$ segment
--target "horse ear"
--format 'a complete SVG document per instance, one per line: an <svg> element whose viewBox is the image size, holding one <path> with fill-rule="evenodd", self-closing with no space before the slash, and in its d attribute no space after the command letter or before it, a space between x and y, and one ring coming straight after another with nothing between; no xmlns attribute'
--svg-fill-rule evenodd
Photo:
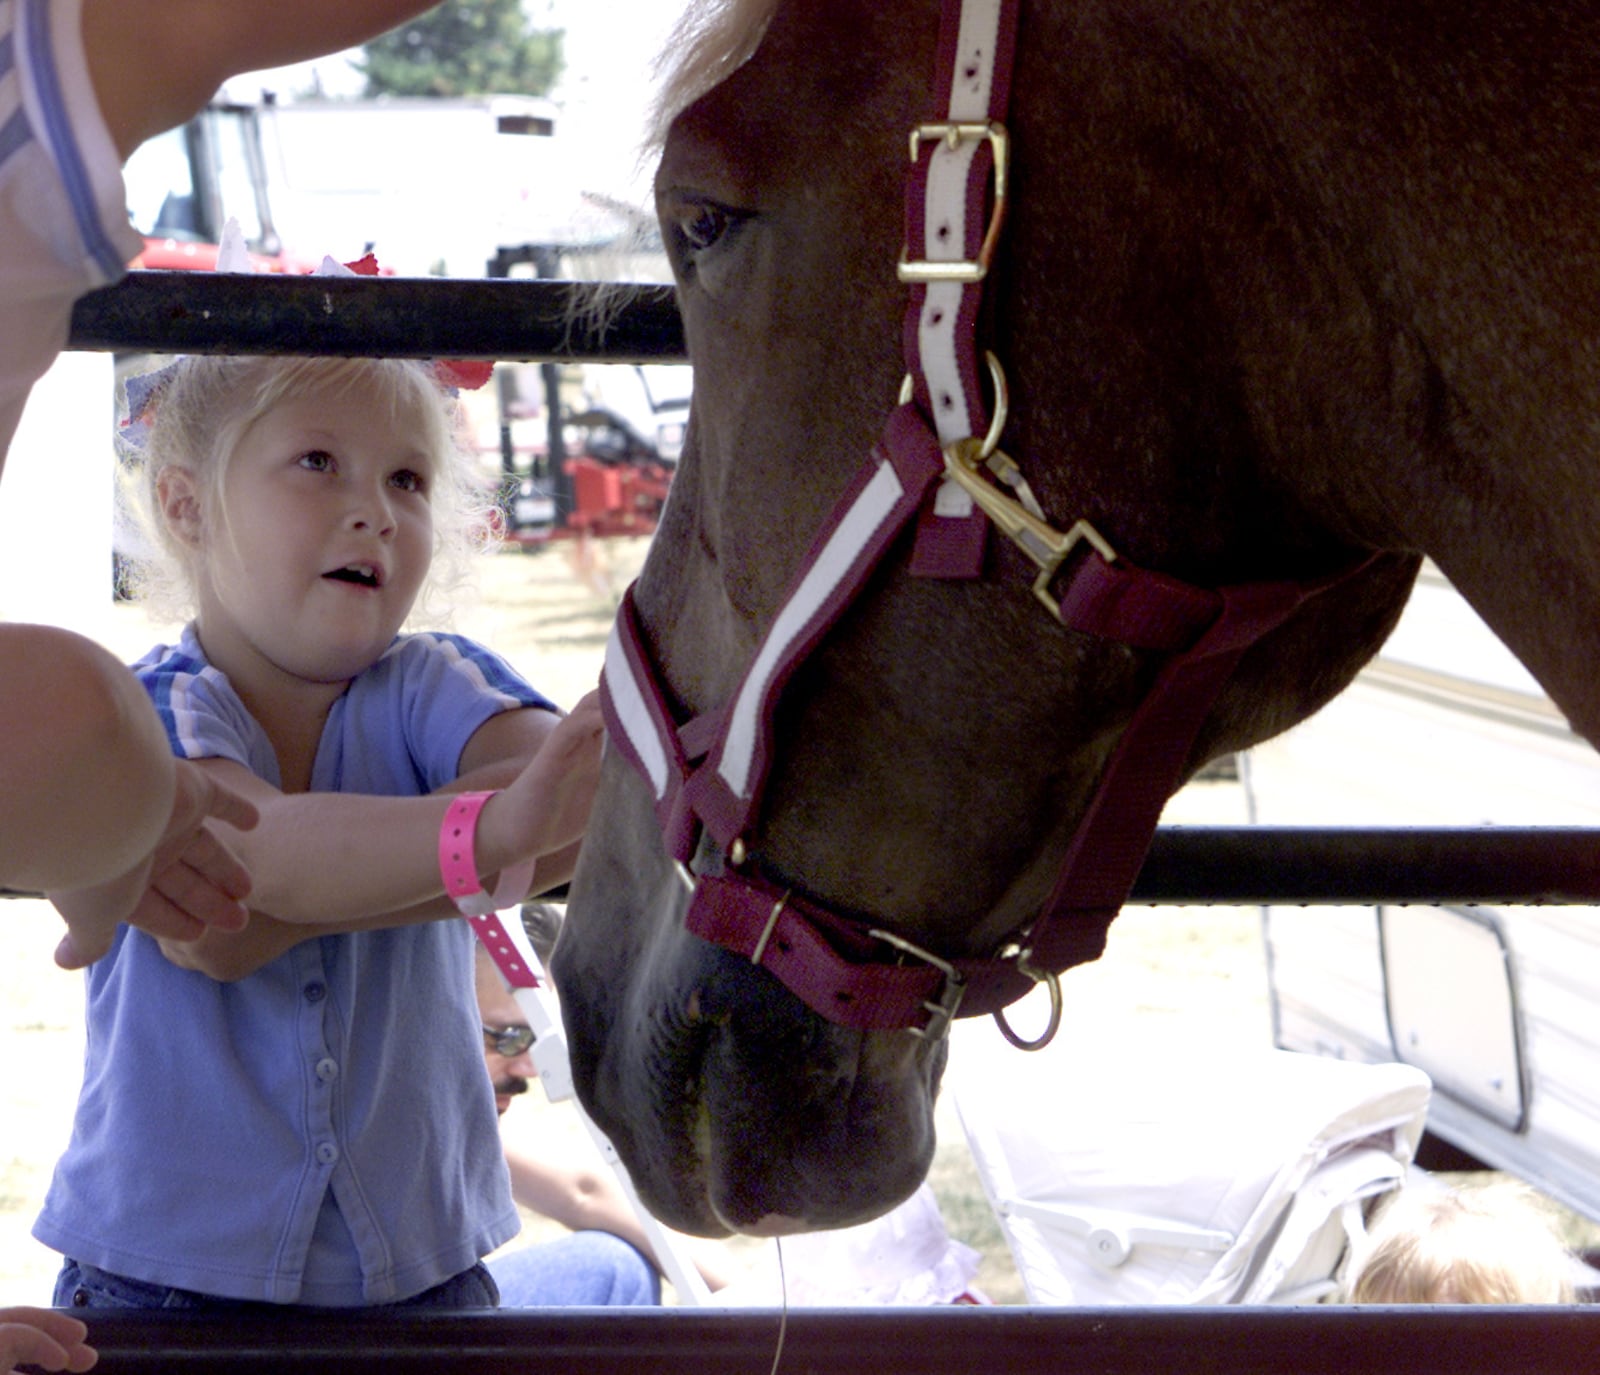
<svg viewBox="0 0 1600 1375"><path fill-rule="evenodd" d="M190 548L199 548L202 535L202 506L198 483L194 471L180 465L169 465L161 470L156 479L156 492L163 521L175 538Z"/></svg>

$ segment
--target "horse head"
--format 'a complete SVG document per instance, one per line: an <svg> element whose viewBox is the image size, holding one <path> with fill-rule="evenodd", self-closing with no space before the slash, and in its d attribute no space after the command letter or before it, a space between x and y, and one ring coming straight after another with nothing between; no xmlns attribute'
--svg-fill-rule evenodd
<svg viewBox="0 0 1600 1375"><path fill-rule="evenodd" d="M1466 583L1496 580L1448 539L1473 521L1478 491L1455 470L1476 435L1459 384L1484 348L1436 297L1460 266L1427 248L1410 216L1461 226L1479 260L1493 255L1496 228L1445 210L1442 169L1407 170L1402 113L1450 134L1440 103L1399 74L1396 55L1427 37L1382 7L1152 6L1023 0L1012 84L1005 224L973 330L998 361L983 395L1009 453L1051 529L1089 522L1125 564L1198 589L1292 585L1314 589L1235 655L1174 761L1174 778L1300 721L1345 686L1390 630L1425 550ZM1160 650L1064 624L1028 592L1040 570L1025 546L990 532L973 576L919 576L909 526L783 677L764 722L761 797L734 841L700 838L692 862L668 852L660 800L622 749L611 750L555 959L580 1094L661 1216L683 1230L770 1232L853 1223L909 1195L932 1157L932 1107L944 1058L939 1016L908 1032L824 1019L760 964L689 933L683 921L692 885L733 869L775 896L762 946L786 903L804 903L935 967L1012 951L1037 921L1118 747L1163 672ZM830 522L903 397L937 408L926 378L905 379L907 133L928 119L941 7L933 0L734 4L730 43L704 40L698 66L719 76L672 120L655 186L696 376L688 437L672 494L624 619L671 721L727 730L730 710ZM1116 902L1084 923L1073 958L1093 957Z"/></svg>

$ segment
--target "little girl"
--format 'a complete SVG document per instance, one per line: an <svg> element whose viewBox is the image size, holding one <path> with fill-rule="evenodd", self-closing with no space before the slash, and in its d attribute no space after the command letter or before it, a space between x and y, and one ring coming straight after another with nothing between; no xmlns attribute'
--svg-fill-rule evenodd
<svg viewBox="0 0 1600 1375"><path fill-rule="evenodd" d="M108 956L89 970L85 1076L71 1140L58 1166L34 1235L65 1255L56 1306L493 1305L494 1287L478 1260L516 1232L473 1000L473 935L449 899L535 860L540 891L567 877L594 793L602 727L592 694L565 719L498 657L461 636L400 632L437 561L470 545L469 481L452 439L452 406L427 366L396 361L193 357L179 361L156 390L141 483L154 523L151 595L187 592L195 614L177 646L159 646L135 667L177 752L256 805L257 827L223 831L252 876L249 926L182 945L123 928Z"/></svg>

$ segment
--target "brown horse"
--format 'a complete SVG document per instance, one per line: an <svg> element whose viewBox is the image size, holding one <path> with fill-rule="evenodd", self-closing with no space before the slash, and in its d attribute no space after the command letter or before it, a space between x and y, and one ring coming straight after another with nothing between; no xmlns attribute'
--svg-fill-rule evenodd
<svg viewBox="0 0 1600 1375"><path fill-rule="evenodd" d="M976 331L1010 380L1003 441L1055 529L1087 517L1124 561L1205 588L1344 575L1237 658L1175 773L1283 730L1338 693L1380 644L1404 602L1420 555L1432 557L1591 740L1600 739L1600 688L1583 648L1600 624L1600 144L1600 9L1580 3L1395 5L1391 0L1021 0L1010 108L1007 213ZM941 7L933 0L771 0L713 15L686 61L656 183L696 374L688 447L631 612L639 644L677 721L715 712L736 693L815 537L879 437L902 389L907 131L929 115ZM914 577L904 535L789 680L773 717L771 766L751 828L709 858L805 901L952 961L1012 948L1035 920L1109 759L1160 669L1162 654L1059 624L1027 591L1038 570L1013 542L991 536L979 578ZM888 1206L911 1191L929 1161L942 1038L826 1021L757 964L684 930L685 883L669 855L650 790L620 749L611 755L556 957L579 1091L667 1222L703 1234L842 1225Z"/></svg>

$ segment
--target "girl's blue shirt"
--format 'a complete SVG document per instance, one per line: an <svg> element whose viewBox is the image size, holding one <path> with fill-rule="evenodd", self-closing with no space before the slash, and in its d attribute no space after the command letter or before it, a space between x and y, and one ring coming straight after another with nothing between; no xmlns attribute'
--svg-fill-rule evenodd
<svg viewBox="0 0 1600 1375"><path fill-rule="evenodd" d="M243 980L225 984L168 963L150 936L123 928L108 956L89 968L85 1076L70 1143L57 1168L34 1236L81 1262L141 1280L232 1298L338 1306L387 1303L410 1297L468 1268L517 1232L473 994L473 938L464 921L442 920L413 927L309 939ZM505 709L554 706L491 652L460 636L421 634L399 637L380 661L354 681L329 714L315 763L312 790L406 796L423 795L456 778L462 749L478 726ZM177 647L160 646L136 666L180 757L227 757L278 784L271 743L219 671L208 664L191 628Z"/></svg>

